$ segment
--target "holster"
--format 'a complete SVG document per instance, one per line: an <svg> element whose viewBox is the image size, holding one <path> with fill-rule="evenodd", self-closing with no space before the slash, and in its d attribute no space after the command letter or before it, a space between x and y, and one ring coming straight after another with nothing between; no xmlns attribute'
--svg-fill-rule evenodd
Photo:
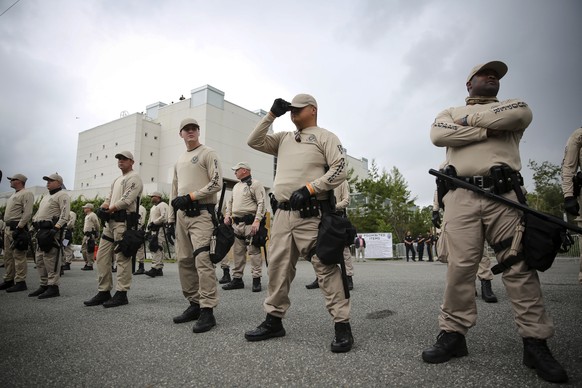
<svg viewBox="0 0 582 388"><path fill-rule="evenodd" d="M118 222L123 222L127 220L128 214L126 211L127 210L118 210L120 211L116 211L110 214L110 220L112 220ZM138 213L133 213L136 214Z"/></svg>
<svg viewBox="0 0 582 388"><path fill-rule="evenodd" d="M125 218L127 229L131 229L136 230L138 229L139 221L139 213L135 212L133 213L127 213L125 214ZM118 212L113 213L114 214Z"/></svg>
<svg viewBox="0 0 582 388"><path fill-rule="evenodd" d="M200 216L200 209L199 202L197 201L192 201L189 206L189 207L183 210L184 211L186 216L189 217L195 217Z"/></svg>

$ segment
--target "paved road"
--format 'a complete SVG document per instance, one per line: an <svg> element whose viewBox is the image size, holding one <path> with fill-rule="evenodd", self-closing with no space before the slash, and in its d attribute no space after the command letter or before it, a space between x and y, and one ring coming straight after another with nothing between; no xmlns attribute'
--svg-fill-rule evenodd
<svg viewBox="0 0 582 388"><path fill-rule="evenodd" d="M239 387L270 386L332 387L343 386L527 387L548 386L521 363L522 344L512 319L512 312L500 279L496 278L493 284L501 303L487 304L478 299L479 323L467 336L469 356L439 365L425 364L420 357L421 351L434 342L438 330L436 318L442 295L445 265L438 263L407 263L400 261L370 261L356 264L355 287L353 294L352 324L356 345L350 353L334 354L328 350L333 334L333 325L319 290L306 290L304 286L315 278L310 263L300 262L291 293L292 305L284 322L288 336L257 343L248 343L242 334L259 324L264 317L261 305L267 292L254 293L250 291L250 275L245 276L245 290L220 291L220 304L215 313L218 324L211 332L192 334L190 323L175 326L170 319L188 306L181 295L176 264L166 264L163 277L134 276L129 305L111 309L84 306L82 302L96 293L96 272L79 271L83 263L75 262L62 280L61 297L45 300L27 297L27 293L8 294L0 291L0 386L5 387L154 387L209 386ZM559 259L551 270L541 275L547 307L556 325L556 336L550 340L550 347L569 373L571 386L582 386L582 288L577 282L577 259ZM33 291L38 285L37 273L29 264L28 288Z"/></svg>

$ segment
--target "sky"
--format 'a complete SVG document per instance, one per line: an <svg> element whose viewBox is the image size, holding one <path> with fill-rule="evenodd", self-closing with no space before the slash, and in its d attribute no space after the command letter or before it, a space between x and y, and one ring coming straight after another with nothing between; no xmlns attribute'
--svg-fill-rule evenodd
<svg viewBox="0 0 582 388"><path fill-rule="evenodd" d="M318 125L336 133L351 156L374 161L380 170L390 171L394 166L402 173L418 206L431 205L435 180L427 171L438 166L444 158L444 149L432 145L428 132L436 115L447 107L465 105L467 75L474 65L492 60L503 60L510 69L501 82L499 99L522 98L532 108L534 119L522 138L521 155L527 189L534 189L527 161L561 163L568 136L582 125L582 52L580 48L582 4L579 0L491 0L487 1L437 0L297 0L290 2L247 0L162 0L0 0L0 169L5 174L0 184L0 192L11 191L6 176L21 172L28 177L27 187L46 184L41 177L58 171L72 189L79 132L118 119L121 112L138 113L157 101L172 103L182 95L188 98L192 89L208 84L225 92L225 99L248 110L268 109L277 96L289 100L298 93L310 93L318 100ZM275 131L295 129L287 115L276 121Z"/></svg>

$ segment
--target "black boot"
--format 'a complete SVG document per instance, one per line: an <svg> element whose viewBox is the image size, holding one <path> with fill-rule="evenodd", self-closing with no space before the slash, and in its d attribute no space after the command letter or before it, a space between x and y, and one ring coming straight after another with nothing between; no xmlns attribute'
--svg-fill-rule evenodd
<svg viewBox="0 0 582 388"><path fill-rule="evenodd" d="M41 285L38 289L33 292L27 295L30 297L36 297L44 293L48 288L48 286Z"/></svg>
<svg viewBox="0 0 582 388"><path fill-rule="evenodd" d="M489 280L481 280L481 290L482 294L481 295L483 300L488 303L497 303L498 301L497 297L495 295L492 290L491 281Z"/></svg>
<svg viewBox="0 0 582 388"><path fill-rule="evenodd" d="M216 322L215 318L213 314L213 308L200 308L200 315L198 319L194 325L192 329L194 333L200 333L209 331L212 327L216 326Z"/></svg>
<svg viewBox="0 0 582 388"><path fill-rule="evenodd" d="M63 269L65 270L69 270L71 269L70 264L71 263L66 263L63 265Z"/></svg>
<svg viewBox="0 0 582 388"><path fill-rule="evenodd" d="M117 268L112 266L111 272L114 273L116 273L117 272Z"/></svg>
<svg viewBox="0 0 582 388"><path fill-rule="evenodd" d="M353 345L354 341L351 330L350 322L346 322L344 323L335 323L335 335L333 340L331 344L331 351L335 353L346 352L350 351Z"/></svg>
<svg viewBox="0 0 582 388"><path fill-rule="evenodd" d="M99 291L94 297L89 300L83 302L85 306L95 306L100 305L107 301L111 299L111 296L110 291Z"/></svg>
<svg viewBox="0 0 582 388"><path fill-rule="evenodd" d="M242 279L243 278L233 278L232 281L222 287L222 289L227 290L240 289L244 288L244 283Z"/></svg>
<svg viewBox="0 0 582 388"><path fill-rule="evenodd" d="M352 276L347 276L348 289L351 290L353 290L353 281Z"/></svg>
<svg viewBox="0 0 582 388"><path fill-rule="evenodd" d="M532 338L523 338L524 350L523 359L523 363L530 368L536 369L537 375L543 379L550 382L559 383L568 382L568 377L566 372L562 367L553 357L547 345L547 341L545 340Z"/></svg>
<svg viewBox="0 0 582 388"><path fill-rule="evenodd" d="M261 283L261 278L259 277L255 278L253 278L252 292L259 292L262 290Z"/></svg>
<svg viewBox="0 0 582 388"><path fill-rule="evenodd" d="M60 296L59 287L56 285L49 285L45 292L39 295L37 299L44 299L48 298L59 297Z"/></svg>
<svg viewBox="0 0 582 388"><path fill-rule="evenodd" d="M316 278L313 282L305 286L308 289L314 289L319 288L318 279Z"/></svg>
<svg viewBox="0 0 582 388"><path fill-rule="evenodd" d="M145 273L144 264L145 263L139 263L138 269L132 274L135 275L140 275Z"/></svg>
<svg viewBox="0 0 582 388"><path fill-rule="evenodd" d="M199 319L201 312L199 304L194 302L190 302L190 306L180 315L173 318L173 322L177 324L191 321Z"/></svg>
<svg viewBox="0 0 582 388"><path fill-rule="evenodd" d="M285 336L286 333L283 327L281 318L277 317L267 314L266 318L256 329L249 331L245 333L245 338L249 341L260 341L265 340L276 337L280 337Z"/></svg>
<svg viewBox="0 0 582 388"><path fill-rule="evenodd" d="M225 284L231 282L231 279L230 272L229 268L223 268L223 277L219 280L219 284Z"/></svg>
<svg viewBox="0 0 582 388"><path fill-rule="evenodd" d="M86 264L82 269L81 267L81 270L85 271L89 271L88 270L90 271L93 270L93 266L90 266Z"/></svg>
<svg viewBox="0 0 582 388"><path fill-rule="evenodd" d="M157 275L157 271L156 269L152 267L151 269L145 272L146 275L150 277L156 277Z"/></svg>
<svg viewBox="0 0 582 388"><path fill-rule="evenodd" d="M27 290L27 286L25 281L21 281L19 282L15 282L15 284L11 287L7 289L6 290L7 293L18 292Z"/></svg>
<svg viewBox="0 0 582 388"><path fill-rule="evenodd" d="M104 302L103 305L104 308L116 307L128 304L127 293L127 291L116 291L116 292L113 297L109 300Z"/></svg>
<svg viewBox="0 0 582 388"><path fill-rule="evenodd" d="M422 357L425 362L432 363L442 363L448 361L453 357L460 357L468 355L468 352L466 344L465 336L456 332L451 332L441 331L437 337L437 341L434 346L422 352Z"/></svg>

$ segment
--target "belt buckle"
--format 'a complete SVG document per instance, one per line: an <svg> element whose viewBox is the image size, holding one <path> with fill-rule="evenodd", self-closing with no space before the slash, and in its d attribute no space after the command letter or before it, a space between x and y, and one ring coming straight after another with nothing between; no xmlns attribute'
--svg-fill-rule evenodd
<svg viewBox="0 0 582 388"><path fill-rule="evenodd" d="M484 177L482 176L473 176L473 181L474 185L482 189L484 189L483 185L484 181Z"/></svg>

